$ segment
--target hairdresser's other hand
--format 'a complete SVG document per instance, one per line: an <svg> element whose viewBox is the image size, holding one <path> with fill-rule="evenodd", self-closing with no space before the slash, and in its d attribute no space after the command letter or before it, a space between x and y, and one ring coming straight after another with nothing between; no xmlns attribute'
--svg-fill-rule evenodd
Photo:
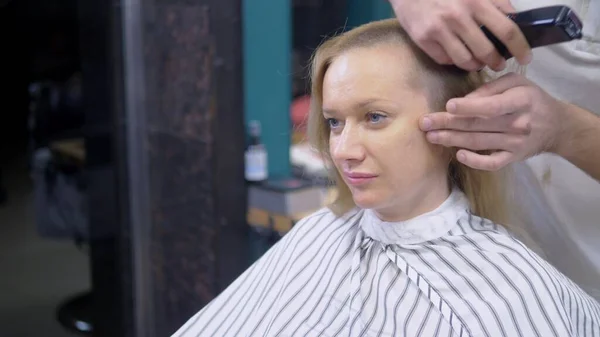
<svg viewBox="0 0 600 337"><path fill-rule="evenodd" d="M457 154L458 161L473 168L492 171L500 169L512 162L519 161L543 152L555 152L562 133L561 123L569 105L554 98L521 75L510 73L486 84L465 97L450 100L446 106L447 112L438 112L425 115L420 121L420 129L427 132L426 137L431 143L460 148ZM479 154L474 151L492 150L490 155Z"/></svg>
<svg viewBox="0 0 600 337"><path fill-rule="evenodd" d="M508 49L522 65L529 63L531 59L531 52L529 44L521 31L515 23L506 17L506 13L515 12L509 0L389 0L400 23L417 45L426 53L440 64L453 64L466 70L474 71L486 65L494 70L499 71L505 69L505 61L479 27L485 26L497 37L501 40Z"/></svg>

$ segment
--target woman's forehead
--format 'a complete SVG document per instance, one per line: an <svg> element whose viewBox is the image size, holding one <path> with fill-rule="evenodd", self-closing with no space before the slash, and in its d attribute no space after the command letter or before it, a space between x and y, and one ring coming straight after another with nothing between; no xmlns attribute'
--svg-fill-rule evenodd
<svg viewBox="0 0 600 337"><path fill-rule="evenodd" d="M414 55L409 48L398 45L385 44L371 47L363 47L350 49L335 57L329 67L325 75L331 80L343 80L345 79L354 81L362 79L367 80L373 80L379 78L387 80L399 81L404 82L412 77L415 73L418 66Z"/></svg>
<svg viewBox="0 0 600 337"><path fill-rule="evenodd" d="M345 52L334 59L325 74L323 82L323 107L336 106L342 104L353 104L375 99L388 100L408 99L415 91L414 81L416 62L410 51L405 48L380 46L381 47L359 48Z"/></svg>

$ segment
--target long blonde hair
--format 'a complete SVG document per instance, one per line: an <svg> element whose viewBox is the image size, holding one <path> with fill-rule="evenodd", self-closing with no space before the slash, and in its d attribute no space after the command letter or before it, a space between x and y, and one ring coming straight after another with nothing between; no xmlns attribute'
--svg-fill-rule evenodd
<svg viewBox="0 0 600 337"><path fill-rule="evenodd" d="M311 106L308 121L308 137L312 146L322 154L337 188L337 197L329 208L338 215L345 213L355 207L350 190L334 167L329 148L329 127L322 113L323 82L326 71L335 58L344 52L354 48L369 47L381 44L398 44L409 47L414 53L419 73L415 76L427 93L431 111L445 111L445 104L451 98L463 96L474 90L487 80L484 72L467 72L452 66L438 65L417 47L395 19L387 19L366 24L327 40L316 50L311 63ZM448 171L449 183L463 191L469 200L473 214L505 225L508 216L506 194L504 181L506 173L502 171L490 172L473 169L462 164L456 160L456 149L452 149Z"/></svg>

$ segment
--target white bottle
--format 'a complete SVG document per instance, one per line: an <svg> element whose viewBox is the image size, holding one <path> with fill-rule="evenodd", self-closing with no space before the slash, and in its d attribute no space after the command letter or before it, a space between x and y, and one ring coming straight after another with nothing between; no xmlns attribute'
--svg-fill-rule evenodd
<svg viewBox="0 0 600 337"><path fill-rule="evenodd" d="M245 153L245 177L247 181L256 182L266 180L268 176L268 158L266 149L264 145L261 141L261 126L259 121L250 121L249 125L250 143Z"/></svg>

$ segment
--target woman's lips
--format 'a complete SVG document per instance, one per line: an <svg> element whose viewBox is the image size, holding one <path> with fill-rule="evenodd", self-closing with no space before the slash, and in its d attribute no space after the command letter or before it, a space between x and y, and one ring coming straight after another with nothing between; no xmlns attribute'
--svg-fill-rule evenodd
<svg viewBox="0 0 600 337"><path fill-rule="evenodd" d="M344 175L348 184L355 186L363 185L368 183L378 176L376 175L367 173L349 172L344 172Z"/></svg>

